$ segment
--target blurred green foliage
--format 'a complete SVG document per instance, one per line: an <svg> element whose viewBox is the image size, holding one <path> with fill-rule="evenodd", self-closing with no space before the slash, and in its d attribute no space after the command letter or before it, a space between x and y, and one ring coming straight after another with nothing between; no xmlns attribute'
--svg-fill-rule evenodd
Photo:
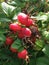
<svg viewBox="0 0 49 65"><path fill-rule="evenodd" d="M4 35L5 34L9 32L9 30L8 26L10 22L16 22L17 20L17 16L19 12L23 12L30 15L31 16L35 17L36 21L37 20L36 24L38 25L39 33L40 31L41 39L40 40L36 40L35 50L36 48L35 52L34 50L28 50L29 53L33 55L30 57L30 61L29 65L49 65L49 61L48 63L49 57L49 0L0 0L0 65L22 65L22 61L23 61L23 65L26 65L26 62L24 60L20 59L18 59L16 54L12 53L11 52L9 49L9 47L5 46L4 47L5 39L6 39ZM15 40L15 41L12 46L12 47L16 48L17 46L17 49L20 45L20 48L21 46L22 45L18 43L21 43L21 41L18 39L19 40ZM24 48L22 48L20 49L18 50L20 51ZM18 47L16 44L17 42L18 44L19 45Z"/></svg>

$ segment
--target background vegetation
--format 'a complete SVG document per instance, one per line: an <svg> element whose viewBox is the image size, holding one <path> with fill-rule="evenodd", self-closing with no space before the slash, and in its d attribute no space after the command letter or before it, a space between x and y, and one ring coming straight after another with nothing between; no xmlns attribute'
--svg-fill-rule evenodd
<svg viewBox="0 0 49 65"><path fill-rule="evenodd" d="M0 0L0 65L27 65L26 61L18 58L16 54L17 53L13 53L9 50L9 46L6 46L5 43L6 37L5 37L9 32L9 23L13 22L17 22L17 16L19 12L22 12L30 16L30 18L31 18L36 21L38 21L35 23L39 26L38 27L41 37L41 39L37 40L36 40L35 44L36 46L34 50L32 49L30 49L28 50L29 54L33 56L30 56L30 60L28 65L49 65L49 0ZM19 40L14 40L18 43L19 43ZM15 37L13 34L14 38L15 38ZM21 41L20 42L21 44Z"/></svg>

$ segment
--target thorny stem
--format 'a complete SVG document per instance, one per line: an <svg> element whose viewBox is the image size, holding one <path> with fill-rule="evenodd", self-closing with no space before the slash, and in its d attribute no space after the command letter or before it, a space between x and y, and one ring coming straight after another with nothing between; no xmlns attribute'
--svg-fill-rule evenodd
<svg viewBox="0 0 49 65"><path fill-rule="evenodd" d="M25 49L26 47L26 49L30 47L28 46L25 45L29 43L31 45L29 46L34 46L34 44L30 39L29 37L26 37L22 39L22 42Z"/></svg>
<svg viewBox="0 0 49 65"><path fill-rule="evenodd" d="M29 60L30 62L29 56L27 54L25 61L26 59L26 65L29 65Z"/></svg>

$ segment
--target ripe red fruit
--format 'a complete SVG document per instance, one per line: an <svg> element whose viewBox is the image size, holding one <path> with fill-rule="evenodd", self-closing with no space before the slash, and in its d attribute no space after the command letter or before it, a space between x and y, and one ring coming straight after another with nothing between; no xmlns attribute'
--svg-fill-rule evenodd
<svg viewBox="0 0 49 65"><path fill-rule="evenodd" d="M19 30L18 36L19 38L30 37L31 35L31 30L28 28L22 28L20 32Z"/></svg>
<svg viewBox="0 0 49 65"><path fill-rule="evenodd" d="M19 39L20 38L24 38L24 35L21 30L18 34Z"/></svg>
<svg viewBox="0 0 49 65"><path fill-rule="evenodd" d="M9 29L10 27L10 30L14 31L12 32L16 32L20 30L21 30L21 26L20 25L16 23L11 23L13 24L10 24Z"/></svg>
<svg viewBox="0 0 49 65"><path fill-rule="evenodd" d="M26 49L24 49L24 50L18 53L18 58L23 59L25 59L28 53Z"/></svg>
<svg viewBox="0 0 49 65"><path fill-rule="evenodd" d="M18 20L20 23L25 25L28 20L28 15L27 15L23 13L19 13L18 16Z"/></svg>
<svg viewBox="0 0 49 65"><path fill-rule="evenodd" d="M28 19L27 23L26 21L26 26L30 26L35 23L34 22L32 19Z"/></svg>
<svg viewBox="0 0 49 65"><path fill-rule="evenodd" d="M7 36L6 41L5 43L8 45L11 45L13 43L13 39L9 37L8 38Z"/></svg>
<svg viewBox="0 0 49 65"><path fill-rule="evenodd" d="M24 34L25 28L21 28L21 29L18 33L18 37L20 38L24 38L25 35Z"/></svg>
<svg viewBox="0 0 49 65"><path fill-rule="evenodd" d="M31 30L29 28L25 28L24 33L26 37L30 37L31 35Z"/></svg>
<svg viewBox="0 0 49 65"><path fill-rule="evenodd" d="M17 51L17 49L12 48L11 46L10 49L13 53L16 53Z"/></svg>

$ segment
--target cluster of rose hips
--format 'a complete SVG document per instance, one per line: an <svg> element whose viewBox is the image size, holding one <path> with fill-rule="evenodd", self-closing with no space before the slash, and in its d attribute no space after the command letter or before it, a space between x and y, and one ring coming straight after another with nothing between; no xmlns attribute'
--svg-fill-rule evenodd
<svg viewBox="0 0 49 65"><path fill-rule="evenodd" d="M32 32L30 28L30 26L33 26L35 22L27 15L23 13L19 13L17 17L18 21L19 22L13 23L12 22L9 26L9 28L12 32L17 33L17 37L20 39L24 38L25 37L31 37ZM18 58L25 59L28 54L27 50L25 49L20 52L18 52ZM6 39L6 43L7 45L11 45L13 43L13 39L11 37L7 37ZM17 50L11 47L10 46L10 50L13 52L17 52Z"/></svg>

